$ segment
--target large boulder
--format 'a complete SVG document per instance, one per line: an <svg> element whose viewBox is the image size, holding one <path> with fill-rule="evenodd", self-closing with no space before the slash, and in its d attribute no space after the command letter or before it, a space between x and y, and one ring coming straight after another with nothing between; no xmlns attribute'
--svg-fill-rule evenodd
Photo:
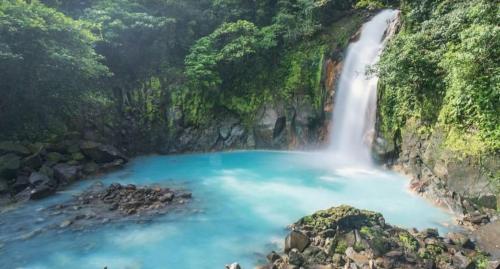
<svg viewBox="0 0 500 269"><path fill-rule="evenodd" d="M91 141L83 141L80 145L81 151L89 158L97 163L109 163L114 161L120 159L126 162L127 158L118 150L114 147L110 145L106 145L99 143Z"/></svg>
<svg viewBox="0 0 500 269"><path fill-rule="evenodd" d="M63 163L59 164L58 164L53 167L54 173L54 177L61 183L67 183L72 182L79 179L81 175L80 173L81 171L81 166L76 166Z"/></svg>
<svg viewBox="0 0 500 269"><path fill-rule="evenodd" d="M293 249L298 249L301 253L309 244L309 237L302 233L303 232L295 231L291 231L289 235L286 237L285 242L285 251L286 253Z"/></svg>
<svg viewBox="0 0 500 269"><path fill-rule="evenodd" d="M286 139L287 119L284 110L282 106L273 107L265 106L258 111L256 115L256 122L254 128L254 134L257 148L280 148L285 147L287 143Z"/></svg>
<svg viewBox="0 0 500 269"><path fill-rule="evenodd" d="M16 173L16 172L20 167L21 163L21 159L19 156L12 153L8 153L8 154L1 156L0 157L0 176L7 178L11 178L15 177Z"/></svg>
<svg viewBox="0 0 500 269"><path fill-rule="evenodd" d="M4 142L0 142L0 154L11 153L22 156L26 156L31 154L31 151L26 147L18 143L13 142L9 141L2 141Z"/></svg>
<svg viewBox="0 0 500 269"><path fill-rule="evenodd" d="M255 140L256 138L257 147L268 147L272 145L274 130L275 125L279 117L279 113L275 109L268 107L263 107L257 114L257 120L256 124L254 128Z"/></svg>
<svg viewBox="0 0 500 269"><path fill-rule="evenodd" d="M333 229L334 230L339 229L343 231L352 231L356 229L358 230L365 226L371 226L376 225L381 227L385 227L385 221L382 214L366 210L362 210L346 205L342 205L337 207L333 207L329 209L319 211L309 216L302 218L295 225L301 226L305 225L309 227L315 232Z"/></svg>
<svg viewBox="0 0 500 269"><path fill-rule="evenodd" d="M46 175L38 172L33 172L28 179L30 185L31 184L33 186L39 185L48 182L52 180Z"/></svg>
<svg viewBox="0 0 500 269"><path fill-rule="evenodd" d="M30 175L29 180L30 185L31 183L31 189L29 198L33 200L41 199L46 197L50 195L56 191L58 186L57 182L53 179L50 178L46 175L41 173L35 172L34 172Z"/></svg>

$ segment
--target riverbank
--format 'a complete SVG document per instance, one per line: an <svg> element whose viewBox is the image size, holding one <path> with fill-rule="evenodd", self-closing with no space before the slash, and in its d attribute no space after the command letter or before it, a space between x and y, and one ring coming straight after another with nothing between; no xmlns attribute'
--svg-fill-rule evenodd
<svg viewBox="0 0 500 269"><path fill-rule="evenodd" d="M82 179L121 168L129 159L114 146L89 140L84 140L76 136L68 136L53 143L25 143L6 141L0 142L0 207L7 204L31 200L39 200L47 197Z"/></svg>

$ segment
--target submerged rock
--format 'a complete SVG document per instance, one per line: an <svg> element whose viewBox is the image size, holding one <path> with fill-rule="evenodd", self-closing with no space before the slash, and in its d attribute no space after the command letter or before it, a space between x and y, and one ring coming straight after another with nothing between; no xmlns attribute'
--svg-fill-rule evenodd
<svg viewBox="0 0 500 269"><path fill-rule="evenodd" d="M267 256L269 264L257 268L287 269L292 268L390 268L476 268L479 263L485 263L483 254L480 254L466 235L455 233L449 234L448 238L440 237L436 229L427 229L420 232L414 229L407 230L386 224L383 216L379 213L358 209L348 206L340 206L317 212L301 219L290 226L292 230L285 240L285 249L283 254L272 252ZM490 263L495 265L495 260Z"/></svg>
<svg viewBox="0 0 500 269"><path fill-rule="evenodd" d="M56 213L64 216L65 220L58 228L79 227L129 219L141 219L147 217L166 213L171 210L178 209L184 205L188 198L188 193L191 198L191 193L179 192L170 189L157 186L137 186L132 184L124 185L117 183L112 184L107 187L100 183L96 183L86 190L69 201L65 203L53 206L47 209L50 215Z"/></svg>

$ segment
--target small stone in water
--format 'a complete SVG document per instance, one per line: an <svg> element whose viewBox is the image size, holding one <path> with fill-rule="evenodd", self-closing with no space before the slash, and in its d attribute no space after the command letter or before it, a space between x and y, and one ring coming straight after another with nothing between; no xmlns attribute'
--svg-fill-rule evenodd
<svg viewBox="0 0 500 269"><path fill-rule="evenodd" d="M181 199L182 198L188 199L192 198L192 193L188 193L190 192L186 193L183 193L179 195Z"/></svg>
<svg viewBox="0 0 500 269"><path fill-rule="evenodd" d="M240 265L238 263L234 263L230 265L226 265L225 268L228 269L241 269Z"/></svg>
<svg viewBox="0 0 500 269"><path fill-rule="evenodd" d="M71 225L72 223L72 221L68 220L66 220L62 222L59 227L61 228L65 228Z"/></svg>

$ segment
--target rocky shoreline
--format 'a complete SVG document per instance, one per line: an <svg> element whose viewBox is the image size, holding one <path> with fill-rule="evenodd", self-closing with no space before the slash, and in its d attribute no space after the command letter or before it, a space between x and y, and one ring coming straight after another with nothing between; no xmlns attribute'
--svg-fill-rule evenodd
<svg viewBox="0 0 500 269"><path fill-rule="evenodd" d="M499 170L498 153L488 154L479 157L461 155L446 148L444 144L445 131L436 128L432 134L421 134L417 131L424 125L418 121L410 120L403 129L396 133L395 137L391 138L379 131L372 147L375 158L383 165L389 169L409 177L410 183L410 190L428 200L437 206L445 208L454 214L458 225L465 228L465 233L477 241L482 248L500 258L500 196L498 187L495 183L494 174Z"/></svg>
<svg viewBox="0 0 500 269"><path fill-rule="evenodd" d="M317 212L309 216L304 217L290 226L290 232L285 240L284 253L271 252L267 257L268 263L256 268L261 269L323 269L344 268L348 269L367 268L457 268L471 269L476 268L500 269L500 261L494 259L478 249L473 240L461 233L450 233L443 237L434 229L427 229L420 231L413 229L404 229L387 224L381 214L344 205ZM241 268L236 263L225 268Z"/></svg>
<svg viewBox="0 0 500 269"><path fill-rule="evenodd" d="M68 138L56 143L23 143L7 141L0 142L0 206L21 201L42 199L62 189L68 185L83 178L122 167L129 160L126 156L113 146L92 141L75 138Z"/></svg>

